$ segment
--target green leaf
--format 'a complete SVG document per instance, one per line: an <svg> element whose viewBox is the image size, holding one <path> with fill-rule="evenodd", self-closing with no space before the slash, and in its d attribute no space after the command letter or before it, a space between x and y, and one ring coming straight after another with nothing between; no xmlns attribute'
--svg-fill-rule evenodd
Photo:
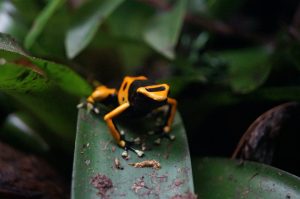
<svg viewBox="0 0 300 199"><path fill-rule="evenodd" d="M45 124L49 130L53 132L57 139L57 145L67 149L71 149L74 136L76 119L76 111L75 107L79 97L86 96L91 92L91 88L88 83L66 66L30 56L23 51L9 36L0 33L0 56L3 64L0 67L0 90L9 95L21 105L31 112Z"/></svg>
<svg viewBox="0 0 300 199"><path fill-rule="evenodd" d="M187 2L186 0L177 0L176 4L175 4L171 10L160 13L154 16L145 29L144 36L145 41L154 49L158 52L170 59L174 59L175 56L174 49L179 37L185 14Z"/></svg>
<svg viewBox="0 0 300 199"><path fill-rule="evenodd" d="M143 41L143 33L147 24L153 15L155 10L151 7L147 5L144 3L136 1L127 1L122 4L122 5L118 7L114 13L107 19L107 23L109 26L109 30L113 36L120 38L124 38L128 40L129 39L137 41ZM124 24L126 24L126 28L124 28Z"/></svg>
<svg viewBox="0 0 300 199"><path fill-rule="evenodd" d="M35 74L33 78L39 75L44 78L41 79L46 82L49 80L53 81L57 85L62 89L67 92L74 95L79 96L86 96L91 92L91 88L89 84L73 71L66 66L56 63L38 58L34 57L28 55L16 41L8 35L4 34L0 34L0 57L4 59L4 65L0 68L3 72L1 73L1 77L7 79L2 83L9 83L9 81L14 81L13 77L9 79L4 73L18 74L16 71L20 73L24 72L24 74L29 67L32 71L27 75ZM28 60L23 63L15 64L10 61L10 57L14 57L15 60L21 59ZM6 62L5 58L9 58L7 63L11 66L5 66ZM18 82L16 85L16 89L18 89ZM16 66L18 65L22 66L24 68ZM30 85L27 87L30 88Z"/></svg>
<svg viewBox="0 0 300 199"><path fill-rule="evenodd" d="M193 162L193 169L195 184L195 188L199 198L212 199L227 199L238 198L251 199L258 198L271 199L294 198L300 198L300 179L297 177L281 170L272 167L267 165L245 161L243 162L232 160L213 158L205 158L201 159L195 159Z"/></svg>
<svg viewBox="0 0 300 199"><path fill-rule="evenodd" d="M25 39L25 46L28 50L33 45L37 38L41 33L49 20L58 8L59 8L64 4L65 0L52 0L50 1L49 1L45 8L41 12L37 18L35 20L31 29L27 35Z"/></svg>
<svg viewBox="0 0 300 199"><path fill-rule="evenodd" d="M65 41L66 50L68 58L73 58L81 52L91 41L95 35L99 27L103 22L124 0L102 0L100 1L96 0L92 0L83 5L75 14L72 24L67 33Z"/></svg>
<svg viewBox="0 0 300 199"><path fill-rule="evenodd" d="M98 190L91 184L91 180L98 174L104 175L111 179L113 186L105 195L114 198L158 198L170 198L178 194L183 194L186 192L193 192L193 185L188 144L183 125L178 112L175 119L171 133L177 137L174 141L164 139L159 146L154 145L153 140L159 135L148 135L148 132L155 127L155 118L137 119L125 118L117 123L120 130L124 130L127 139L139 136L142 140L146 139L146 144L147 148L151 147L151 150L146 150L144 158L140 158L134 153L129 150L130 160L122 159L121 154L123 150L119 148L110 133L106 124L102 118L106 111L104 105L100 106L101 115L88 114L86 110L82 109L79 111L73 170L72 195L73 199L86 198L84 199L96 198ZM127 164L153 159L160 162L162 168L158 170L151 168L135 168ZM116 169L114 165L115 157L120 161L123 170ZM136 186L134 183L141 184Z"/></svg>
<svg viewBox="0 0 300 199"><path fill-rule="evenodd" d="M271 70L271 64L269 63L269 59L270 53L267 49L263 48L252 48L250 49L242 49L223 52L216 55L221 58L228 64L229 70L228 68L229 76L229 84L234 91L240 93L248 93L256 89L264 83L268 77Z"/></svg>
<svg viewBox="0 0 300 199"><path fill-rule="evenodd" d="M40 34L36 39L30 50L34 55L41 57L50 57L57 60L65 60L66 58L65 51L65 47L64 43L66 34L71 18L71 14L69 9L66 3L58 9L56 11L54 15L47 21L47 25L43 28L43 30Z"/></svg>

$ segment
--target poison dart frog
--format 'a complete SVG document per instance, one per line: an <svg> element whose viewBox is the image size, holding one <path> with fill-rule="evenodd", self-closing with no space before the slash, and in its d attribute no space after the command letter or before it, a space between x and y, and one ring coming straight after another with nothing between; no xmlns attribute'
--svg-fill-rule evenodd
<svg viewBox="0 0 300 199"><path fill-rule="evenodd" d="M122 155L126 156L128 149L132 150L139 156L143 156L143 152L132 148L132 142L126 141L124 133L119 131L114 121L115 118L126 112L133 116L144 116L161 107L167 105L167 112L166 117L161 128L161 135L170 139L174 139L175 137L170 135L171 126L177 109L177 102L175 99L168 97L170 88L168 84L158 84L150 80L144 76L140 76L134 77L126 76L123 80L119 89L109 88L103 85L97 87L85 101L77 106L80 107L86 106L89 111L93 110L96 114L100 111L96 108L95 103L104 101L109 98L114 98L117 102L118 106L104 116L105 123L106 122L111 134L119 146L125 150Z"/></svg>

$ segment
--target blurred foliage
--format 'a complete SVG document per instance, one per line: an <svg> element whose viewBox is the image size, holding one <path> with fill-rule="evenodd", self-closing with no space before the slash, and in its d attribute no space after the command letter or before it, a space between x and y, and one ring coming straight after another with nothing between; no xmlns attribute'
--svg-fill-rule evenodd
<svg viewBox="0 0 300 199"><path fill-rule="evenodd" d="M1 38L0 71L0 110L2 123L7 120L7 115L19 111L29 113L50 132L38 132L46 142L52 137L56 137L49 146L72 147L75 132L69 129L75 129L76 112L75 105L81 97L86 97L90 90L88 84L95 85L101 83L117 87L124 75L145 75L160 82L168 82L171 86L171 95L179 100L179 105L190 141L191 153L195 155L208 155L229 156L241 136L253 119L269 108L277 104L292 100L299 100L300 78L300 6L297 0L286 1L230 0L223 1L209 0L120 0L105 1L87 0L68 0L64 1L48 0L0 0L0 31L16 39L6 43ZM25 74L29 74L22 82L17 83ZM33 89L32 93L25 93L26 89ZM64 139L58 140L65 135L68 142Z"/></svg>

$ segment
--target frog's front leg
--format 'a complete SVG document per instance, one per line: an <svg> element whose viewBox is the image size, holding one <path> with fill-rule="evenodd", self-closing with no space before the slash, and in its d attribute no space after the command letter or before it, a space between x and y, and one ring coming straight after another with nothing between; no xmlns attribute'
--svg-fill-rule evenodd
<svg viewBox="0 0 300 199"><path fill-rule="evenodd" d="M86 107L88 111L88 112L92 111L97 114L99 113L99 111L98 109L95 105L96 102L100 102L106 100L107 98L116 96L117 92L117 90L112 88L109 88L105 86L101 85L102 86L98 86L93 92L86 100L86 101L81 103L77 105L77 109L78 108Z"/></svg>
<svg viewBox="0 0 300 199"><path fill-rule="evenodd" d="M129 102L126 103L122 104L104 116L104 120L105 120L112 135L120 147L121 147L126 150L125 151L124 155L127 155L128 148L129 149L135 152L139 157L143 156L143 152L132 148L130 142L126 141L125 138L125 134L123 133L121 134L119 130L117 128L113 121L114 118L118 116L126 110L130 106Z"/></svg>

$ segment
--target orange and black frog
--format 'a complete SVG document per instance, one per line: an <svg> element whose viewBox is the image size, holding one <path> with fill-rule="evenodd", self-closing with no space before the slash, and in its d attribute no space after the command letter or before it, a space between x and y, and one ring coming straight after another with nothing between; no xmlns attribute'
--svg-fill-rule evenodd
<svg viewBox="0 0 300 199"><path fill-rule="evenodd" d="M86 100L86 102L79 104L78 108L85 106L89 111L93 110L96 114L100 112L95 105L96 102L102 102L109 98L115 98L117 102L117 106L111 111L104 116L105 123L106 122L111 134L119 146L125 149L125 157L127 154L128 149L132 150L139 156L143 156L143 151L132 148L132 142L126 141L124 131L119 131L114 121L115 118L126 112L128 114L135 116L144 116L161 107L167 105L167 112L165 120L161 128L162 136L167 137L170 139L174 139L175 137L170 135L171 126L173 122L177 106L177 101L174 99L169 97L169 92L170 88L168 84L158 84L148 79L144 76L140 76L134 77L126 76L123 81L119 89L109 88L103 85L97 87Z"/></svg>

